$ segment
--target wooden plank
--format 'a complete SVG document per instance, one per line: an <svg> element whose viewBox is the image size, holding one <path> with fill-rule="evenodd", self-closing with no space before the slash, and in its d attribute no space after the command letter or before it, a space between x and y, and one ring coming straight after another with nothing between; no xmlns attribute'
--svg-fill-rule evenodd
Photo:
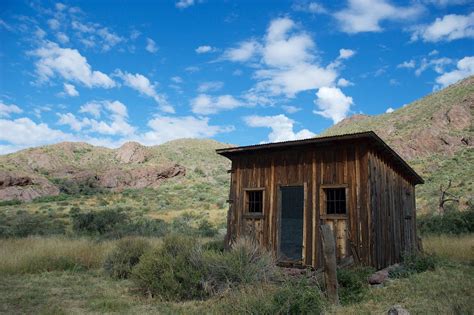
<svg viewBox="0 0 474 315"><path fill-rule="evenodd" d="M328 225L321 225L320 229L321 233L322 245L324 260L324 275L326 291L329 299L333 304L339 304L338 288L337 277L337 272L336 253L335 242L333 237L333 233Z"/></svg>

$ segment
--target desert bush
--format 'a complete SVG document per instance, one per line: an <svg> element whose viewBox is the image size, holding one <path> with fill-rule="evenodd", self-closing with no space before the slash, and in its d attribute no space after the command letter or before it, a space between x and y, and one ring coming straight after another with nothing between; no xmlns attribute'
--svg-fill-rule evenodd
<svg viewBox="0 0 474 315"><path fill-rule="evenodd" d="M222 298L216 307L216 313L225 314L266 314L270 315L277 314L322 314L326 305L326 301L321 290L317 285L306 278L300 279L288 279L280 284L276 285L272 284L258 284L243 286L230 291Z"/></svg>
<svg viewBox="0 0 474 315"><path fill-rule="evenodd" d="M125 238L120 240L119 240L115 247L107 256L104 262L103 267L107 274L115 278L124 279L129 277L132 271L132 268L139 263L140 259L145 252L150 249L150 245L148 241L138 238Z"/></svg>
<svg viewBox="0 0 474 315"><path fill-rule="evenodd" d="M68 195L61 193L61 194L54 196L44 196L38 197L34 199L33 200L34 203L54 202L59 201L63 201L68 199L72 197Z"/></svg>
<svg viewBox="0 0 474 315"><path fill-rule="evenodd" d="M357 267L349 269L337 269L337 278L339 286L339 294L340 300L343 305L360 302L368 292L369 287L367 279L370 274L374 272L373 268L365 267Z"/></svg>
<svg viewBox="0 0 474 315"><path fill-rule="evenodd" d="M204 220L201 220L197 228L197 232L200 236L207 237L213 237L217 235L218 231L218 229L206 219L202 219Z"/></svg>
<svg viewBox="0 0 474 315"><path fill-rule="evenodd" d="M32 235L59 235L65 233L66 224L62 221L55 218L50 218L49 216L38 213L35 214L20 210L13 215L5 215L0 217L0 237L24 237Z"/></svg>
<svg viewBox="0 0 474 315"><path fill-rule="evenodd" d="M200 247L196 240L190 237L174 235L164 238L162 246L143 255L138 264L132 271L132 278L137 288L146 295L159 296L166 300L183 300L195 298L203 298L206 294L201 285L204 274L202 266L202 255Z"/></svg>
<svg viewBox="0 0 474 315"><path fill-rule="evenodd" d="M278 270L271 254L263 249L253 240L249 238L239 238L233 245L230 251L222 252L209 251L204 252L203 263L204 261L206 288L212 293L219 292L230 287L234 287L241 284L248 284L262 282L268 282L278 277Z"/></svg>
<svg viewBox="0 0 474 315"><path fill-rule="evenodd" d="M12 199L14 200L4 200L0 201L0 206L5 206L18 205L22 203L22 201L17 199Z"/></svg>
<svg viewBox="0 0 474 315"><path fill-rule="evenodd" d="M71 217L73 226L73 230L79 233L104 235L105 234L114 234L117 230L118 226L126 224L129 218L124 212L119 209L106 209L106 210L94 212L87 212L71 211Z"/></svg>
<svg viewBox="0 0 474 315"><path fill-rule="evenodd" d="M299 279L290 279L283 283L273 295L272 302L272 308L269 314L322 314L325 303L323 293L317 285L306 278Z"/></svg>
<svg viewBox="0 0 474 315"><path fill-rule="evenodd" d="M456 235L468 233L474 233L474 209L470 209L466 211L450 211L443 215L439 215L423 216L417 219L418 228L421 234L456 234Z"/></svg>
<svg viewBox="0 0 474 315"><path fill-rule="evenodd" d="M151 219L143 217L140 217L128 222L127 224L121 225L116 233L118 234L130 236L146 236L161 237L166 235L170 232L170 227L168 223L160 219Z"/></svg>
<svg viewBox="0 0 474 315"><path fill-rule="evenodd" d="M429 270L434 270L436 267L437 260L435 256L426 254L418 253L408 253L403 256L402 263L398 267L392 268L389 272L389 276L392 278L404 278L416 273L420 273Z"/></svg>

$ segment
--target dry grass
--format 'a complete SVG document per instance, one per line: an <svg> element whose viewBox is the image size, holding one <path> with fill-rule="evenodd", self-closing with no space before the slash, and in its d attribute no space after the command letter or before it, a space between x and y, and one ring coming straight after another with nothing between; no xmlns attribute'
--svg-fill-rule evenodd
<svg viewBox="0 0 474 315"><path fill-rule="evenodd" d="M470 234L471 235L451 236L444 235L440 236L428 236L423 238L423 245L424 249L427 253L434 254L441 258L463 263L469 263L474 262L474 235Z"/></svg>
<svg viewBox="0 0 474 315"><path fill-rule="evenodd" d="M69 239L61 237L51 237L47 238L37 237L30 237L19 239L6 239L0 240L0 274L14 274L37 273L61 270L83 270L100 268L106 256L115 245L116 241L96 241L89 239ZM150 238L149 240L155 245L161 241L157 239Z"/></svg>

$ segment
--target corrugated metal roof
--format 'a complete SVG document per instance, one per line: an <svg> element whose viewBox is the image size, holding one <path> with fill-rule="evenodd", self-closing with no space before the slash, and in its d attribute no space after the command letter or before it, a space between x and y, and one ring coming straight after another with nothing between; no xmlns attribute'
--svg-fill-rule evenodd
<svg viewBox="0 0 474 315"><path fill-rule="evenodd" d="M318 137L300 140L278 142L229 148L220 149L216 150L217 153L226 157L230 158L235 155L248 153L263 150L261 151L280 148L285 149L307 145L318 145L316 144L326 145L335 142L360 139L366 139L372 142L388 156L389 156L393 163L399 166L410 176L414 178L416 184L423 184L424 182L420 175L419 175L410 167L408 163L404 160L373 131L354 133L332 136Z"/></svg>

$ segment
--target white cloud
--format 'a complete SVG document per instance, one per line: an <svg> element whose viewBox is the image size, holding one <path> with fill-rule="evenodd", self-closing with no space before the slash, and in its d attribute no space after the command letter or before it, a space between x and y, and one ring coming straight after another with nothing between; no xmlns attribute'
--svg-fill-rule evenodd
<svg viewBox="0 0 474 315"><path fill-rule="evenodd" d="M53 30L55 30L59 29L60 25L60 22L56 19L49 19L47 22L48 26Z"/></svg>
<svg viewBox="0 0 474 315"><path fill-rule="evenodd" d="M282 108L284 111L291 114L294 113L301 111L301 108L295 106L289 105L283 105Z"/></svg>
<svg viewBox="0 0 474 315"><path fill-rule="evenodd" d="M180 1L176 2L175 6L180 9L184 9L194 5L195 4L194 0L178 0Z"/></svg>
<svg viewBox="0 0 474 315"><path fill-rule="evenodd" d="M158 47L156 45L155 41L153 39L149 38L147 38L147 41L146 50L151 53L156 53L158 51Z"/></svg>
<svg viewBox="0 0 474 315"><path fill-rule="evenodd" d="M99 118L101 115L102 104L95 102L88 102L80 107L79 112L82 113L87 113L91 115L96 118Z"/></svg>
<svg viewBox="0 0 474 315"><path fill-rule="evenodd" d="M30 146L34 146L57 142L61 141L72 140L72 136L61 131L49 128L47 124L43 123L38 124L32 121L31 119L23 117L15 120L10 120L0 119L0 130L3 130L0 134L0 141L7 141L10 145L10 151L19 149Z"/></svg>
<svg viewBox="0 0 474 315"><path fill-rule="evenodd" d="M423 72L429 68L432 68L436 73L440 74L445 72L445 70L444 70L446 66L451 64L455 61L449 58L443 57L442 58L438 58L432 59L423 58L420 63L420 65L415 71L415 75L418 76L422 74Z"/></svg>
<svg viewBox="0 0 474 315"><path fill-rule="evenodd" d="M348 80L344 78L339 78L337 82L337 86L344 87L353 86L354 84L353 82L349 81Z"/></svg>
<svg viewBox="0 0 474 315"><path fill-rule="evenodd" d="M67 125L74 131L96 132L97 133L116 136L117 135L133 135L135 132L135 128L128 123L127 120L128 115L126 106L122 103L118 101L95 101L86 104L80 108L80 112L85 113L91 113L95 118L99 117L101 112L104 112L108 122L103 119L101 120L91 119L86 117L78 118L73 113L58 114L59 118L58 124L63 125Z"/></svg>
<svg viewBox="0 0 474 315"><path fill-rule="evenodd" d="M356 53L356 51L349 49L340 49L339 52L339 57L337 58L343 59L347 59L355 55Z"/></svg>
<svg viewBox="0 0 474 315"><path fill-rule="evenodd" d="M394 112L394 109L391 107L389 107L386 111L385 113L390 113Z"/></svg>
<svg viewBox="0 0 474 315"><path fill-rule="evenodd" d="M237 47L231 48L226 50L223 55L223 59L235 62L244 62L249 60L254 57L257 52L260 48L260 44L254 40L250 40L239 43Z"/></svg>
<svg viewBox="0 0 474 315"><path fill-rule="evenodd" d="M103 26L97 23L83 23L74 19L71 23L72 29L76 31L78 37L79 35L80 42L84 44L87 48L94 47L97 45L101 46L102 51L106 52L115 46L125 41L126 39L109 30L109 28Z"/></svg>
<svg viewBox="0 0 474 315"><path fill-rule="evenodd" d="M272 129L268 136L268 142L274 142L303 139L314 137L315 135L314 133L306 129L303 129L297 132L294 131L294 127L295 121L289 118L284 115L280 114L281 115L269 116L256 116L256 115L244 117L244 120L248 126L253 127L266 127Z"/></svg>
<svg viewBox="0 0 474 315"><path fill-rule="evenodd" d="M193 112L197 114L207 115L216 113L225 110L229 110L246 105L237 99L230 95L212 96L205 94L200 94L195 98L191 100L191 107Z"/></svg>
<svg viewBox="0 0 474 315"><path fill-rule="evenodd" d="M428 25L421 25L416 27L411 38L413 40L422 40L427 42L450 41L463 38L474 38L474 12L468 15L458 15L454 14L446 15L441 18L436 18L434 22Z"/></svg>
<svg viewBox="0 0 474 315"><path fill-rule="evenodd" d="M12 114L18 114L23 112L23 110L16 105L12 104L9 105L4 103L5 102L0 101L0 117L9 117L11 113Z"/></svg>
<svg viewBox="0 0 474 315"><path fill-rule="evenodd" d="M211 91L217 91L221 89L224 85L224 83L220 81L209 81L199 84L197 90L200 93L205 93Z"/></svg>
<svg viewBox="0 0 474 315"><path fill-rule="evenodd" d="M69 42L69 38L65 33L61 32L57 33L56 36L57 40L63 44L65 44Z"/></svg>
<svg viewBox="0 0 474 315"><path fill-rule="evenodd" d="M79 93L76 89L74 85L66 83L63 84L64 88L64 93L70 96L74 97L79 95Z"/></svg>
<svg viewBox="0 0 474 315"><path fill-rule="evenodd" d="M95 87L111 88L115 86L115 82L107 75L99 71L93 71L86 58L81 55L77 50L68 48L61 48L56 43L50 42L46 42L43 46L31 52L32 55L39 58L35 64L36 68L36 73L38 74L40 81L47 81L57 75L61 76L64 80L80 83L90 88Z"/></svg>
<svg viewBox="0 0 474 315"><path fill-rule="evenodd" d="M311 2L307 3L295 3L292 7L293 10L315 14L320 14L327 13L327 10L320 4L316 2Z"/></svg>
<svg viewBox="0 0 474 315"><path fill-rule="evenodd" d="M202 45L204 46L200 46L197 48L195 50L196 53L201 54L211 52L215 49L213 47L206 45Z"/></svg>
<svg viewBox="0 0 474 315"><path fill-rule="evenodd" d="M316 94L317 98L315 102L319 110L315 110L314 113L333 120L334 123L337 123L346 117L350 110L350 107L353 103L353 98L345 95L339 88L331 87L321 87Z"/></svg>
<svg viewBox="0 0 474 315"><path fill-rule="evenodd" d="M457 62L457 69L453 70L454 71L447 72L436 78L436 82L443 87L445 87L469 76L474 74L474 56L468 56L470 57L465 57Z"/></svg>
<svg viewBox="0 0 474 315"><path fill-rule="evenodd" d="M126 72L124 73L117 69L116 73L124 82L124 84L139 92L141 94L153 98L158 105L159 105L161 110L168 113L175 113L174 109L167 101L165 95L158 93L155 88L155 85L151 83L149 79L143 75L138 73L134 74L128 73Z"/></svg>
<svg viewBox="0 0 474 315"><path fill-rule="evenodd" d="M209 123L209 118L198 118L191 116L178 117L158 116L149 121L147 126L153 129L138 136L137 139L141 142L148 145L156 145L168 141L181 138L206 138L215 136L217 134L231 131L235 129L230 126L224 126L226 127L211 125Z"/></svg>
<svg viewBox="0 0 474 315"><path fill-rule="evenodd" d="M171 77L171 79L173 82L178 84L183 83L183 79L179 76L175 76Z"/></svg>
<svg viewBox="0 0 474 315"><path fill-rule="evenodd" d="M349 4L347 8L335 13L334 17L338 20L341 30L348 33L371 32L379 32L383 30L379 23L385 20L389 20L393 21L400 20L405 20L413 18L419 15L424 10L420 5L415 5L404 7L393 5L386 0L348 0Z"/></svg>
<svg viewBox="0 0 474 315"><path fill-rule="evenodd" d="M408 61L404 61L403 63L397 65L397 68L408 68L406 69L414 68L416 65L415 60L411 59L413 60Z"/></svg>

